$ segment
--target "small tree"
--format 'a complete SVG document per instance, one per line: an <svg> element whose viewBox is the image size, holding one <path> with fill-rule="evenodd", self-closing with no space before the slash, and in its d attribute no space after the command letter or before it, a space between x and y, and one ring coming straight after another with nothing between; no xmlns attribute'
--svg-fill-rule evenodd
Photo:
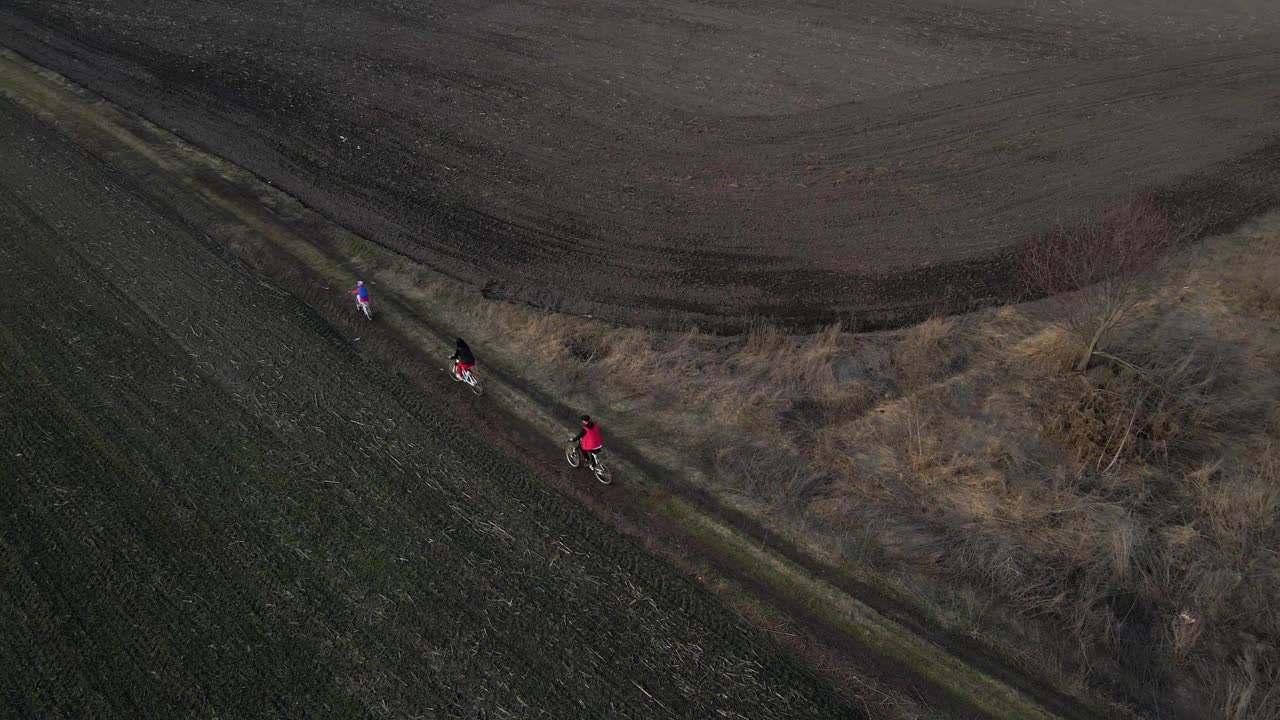
<svg viewBox="0 0 1280 720"><path fill-rule="evenodd" d="M1027 245L1021 259L1021 272L1031 293L1041 297L1079 290L1081 298L1067 310L1067 325L1084 343L1074 367L1078 371L1085 371L1102 348L1109 333L1129 318L1177 247L1193 234L1186 228L1176 228L1150 197L1139 197L1111 206L1095 221L1062 226Z"/></svg>

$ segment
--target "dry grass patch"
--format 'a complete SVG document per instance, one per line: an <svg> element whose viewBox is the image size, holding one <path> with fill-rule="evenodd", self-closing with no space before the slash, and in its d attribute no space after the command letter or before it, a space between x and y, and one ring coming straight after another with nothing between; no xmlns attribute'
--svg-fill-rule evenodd
<svg viewBox="0 0 1280 720"><path fill-rule="evenodd" d="M1280 316L1280 255L1260 253L1252 257L1248 265L1237 268L1231 279L1239 303L1246 308L1275 317Z"/></svg>

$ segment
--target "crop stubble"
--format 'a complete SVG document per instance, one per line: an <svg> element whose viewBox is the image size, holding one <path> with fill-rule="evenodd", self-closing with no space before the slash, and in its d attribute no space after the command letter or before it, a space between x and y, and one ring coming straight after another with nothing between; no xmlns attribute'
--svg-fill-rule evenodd
<svg viewBox="0 0 1280 720"><path fill-rule="evenodd" d="M1279 201L1280 7L1268 0L1243 0L1230 4L1147 2L1022 3L999 0L785 6L756 0L741 3L487 2L414 3L321 1L124 3L96 6L64 0L15 0L0 11L0 41L260 175L363 235L502 298L636 321L696 320L729 324L760 315L800 322L850 319L881 324L1012 290L1008 248L1058 222L1138 190L1159 189L1173 203L1232 219Z"/></svg>
<svg viewBox="0 0 1280 720"><path fill-rule="evenodd" d="M848 713L825 687L694 587L456 426L443 405L376 367L296 300L272 288L211 242L129 189L128 182L17 109L0 100L0 131L7 160L0 169L0 211L8 230L0 254L12 292L0 300L0 385L5 442L0 447L0 472L9 487L1 497L0 676L5 678L4 704L19 717L178 717L212 711L222 716L569 717L826 717Z"/></svg>

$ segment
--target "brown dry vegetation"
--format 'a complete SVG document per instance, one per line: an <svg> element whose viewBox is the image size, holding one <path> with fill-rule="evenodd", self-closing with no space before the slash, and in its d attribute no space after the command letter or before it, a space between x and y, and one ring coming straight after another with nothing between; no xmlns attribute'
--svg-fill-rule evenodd
<svg viewBox="0 0 1280 720"><path fill-rule="evenodd" d="M858 334L836 327L799 337L762 323L744 337L726 338L700 332L660 333L469 299L407 262L385 274L414 273L418 288L451 325L474 328L475 345L526 363L527 379L630 431L648 433L703 461L711 488L809 547L933 605L975 639L1017 654L1024 665L1083 689L1101 689L1152 717L1271 718L1280 713L1280 608L1280 525L1280 219L1274 218L1199 245L1140 287L1122 322L1111 323L1087 371L1075 370L1091 339L1078 322L1090 293L927 322L894 333Z"/></svg>

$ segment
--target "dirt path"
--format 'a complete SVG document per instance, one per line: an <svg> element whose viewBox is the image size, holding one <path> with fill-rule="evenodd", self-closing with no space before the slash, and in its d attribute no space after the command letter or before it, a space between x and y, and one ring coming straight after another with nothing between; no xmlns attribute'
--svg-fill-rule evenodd
<svg viewBox="0 0 1280 720"><path fill-rule="evenodd" d="M0 213L6 230L0 260L9 292L0 301L0 425L8 429L0 448L0 628L0 676L6 677L5 714L18 717L504 717L856 717L830 690L703 592L465 431L438 399L420 394L364 357L303 304L274 287L177 216L136 191L130 181L6 100L0 100Z"/></svg>
<svg viewBox="0 0 1280 720"><path fill-rule="evenodd" d="M759 0L731 4L674 0L638 6L619 2L424 3L303 1L123 2L93 8L67 0L15 0L0 11L0 41L284 188L349 228L498 297L627 320L727 324L762 315L799 322L843 319L872 325L1002 295L1012 288L1007 249L1062 219L1138 190L1156 189L1193 212L1213 208L1228 220L1280 202L1280 6L1267 0L1207 3L1015 2L992 0L885 2L779 8Z"/></svg>

